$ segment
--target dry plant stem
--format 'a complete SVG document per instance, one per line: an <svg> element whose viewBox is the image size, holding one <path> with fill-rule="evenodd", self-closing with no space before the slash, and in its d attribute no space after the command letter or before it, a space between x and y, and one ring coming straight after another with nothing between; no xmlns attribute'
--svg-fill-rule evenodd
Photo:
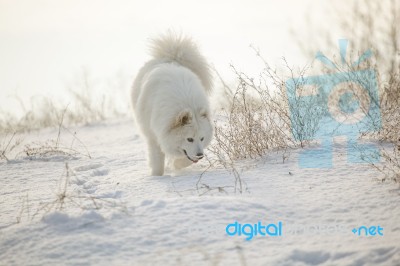
<svg viewBox="0 0 400 266"><path fill-rule="evenodd" d="M59 189L55 195L55 199L45 203L41 204L31 218L31 221L39 214L43 216L52 211L65 211L69 207L77 207L83 210L89 210L93 209L98 210L105 207L112 208L117 208L124 213L129 214L125 206L120 204L111 199L105 199L101 198L91 195L87 195L70 191L70 182L72 177L75 176L74 172L71 170L68 163L65 163L65 168L63 174L60 179ZM86 203L91 203L88 207Z"/></svg>
<svg viewBox="0 0 400 266"><path fill-rule="evenodd" d="M62 113L60 121L58 127L58 132L56 144L56 146L57 148L60 140L61 130L61 128L64 120L64 116L67 110L68 106L68 104Z"/></svg>
<svg viewBox="0 0 400 266"><path fill-rule="evenodd" d="M64 127L62 128L64 129L73 136L73 141L71 143L70 148L72 151L72 147L74 143L74 140L78 141L82 146L85 149L86 155L84 155L91 159L92 158L87 147L86 146L76 135L76 132L72 133L68 128Z"/></svg>
<svg viewBox="0 0 400 266"><path fill-rule="evenodd" d="M9 162L9 160L7 156L6 157L6 153L10 145L16 134L16 132L14 132L9 140L7 144L0 152L1 152L0 157L0 159L3 158L8 162Z"/></svg>

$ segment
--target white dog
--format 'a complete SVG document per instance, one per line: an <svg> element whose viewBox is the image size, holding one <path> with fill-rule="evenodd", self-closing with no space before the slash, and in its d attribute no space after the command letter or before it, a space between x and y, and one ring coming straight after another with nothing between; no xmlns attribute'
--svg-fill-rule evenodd
<svg viewBox="0 0 400 266"><path fill-rule="evenodd" d="M204 154L204 148L210 143L213 133L210 115L210 111L207 94L211 91L212 81L209 66L204 58L199 52L197 47L190 38L179 36L170 33L159 38L152 40L151 51L153 58L141 68L134 82L132 90L132 100L136 122L147 141L149 161L152 175L164 175L165 155L173 160L173 166L177 169L185 167L203 158Z"/></svg>

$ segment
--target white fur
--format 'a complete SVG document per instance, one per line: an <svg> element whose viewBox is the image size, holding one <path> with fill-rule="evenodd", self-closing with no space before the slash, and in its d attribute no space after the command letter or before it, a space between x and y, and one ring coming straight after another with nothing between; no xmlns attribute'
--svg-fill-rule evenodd
<svg viewBox="0 0 400 266"><path fill-rule="evenodd" d="M211 91L212 81L208 64L204 58L199 52L195 44L188 38L170 33L152 41L151 51L154 58L145 64L139 72L134 82L132 90L132 101L136 123L140 128L147 141L149 161L152 175L163 175L165 156L173 158L175 168L181 168L190 165L192 161L196 162L203 157L204 149L211 141L213 130L211 123L209 103L206 93Z"/></svg>

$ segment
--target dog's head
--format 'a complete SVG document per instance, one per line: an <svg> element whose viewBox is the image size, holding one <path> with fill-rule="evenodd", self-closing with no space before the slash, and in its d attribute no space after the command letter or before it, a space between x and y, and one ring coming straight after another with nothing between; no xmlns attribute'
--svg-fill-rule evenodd
<svg viewBox="0 0 400 266"><path fill-rule="evenodd" d="M187 157L191 161L195 163L204 157L204 149L211 141L213 133L213 128L210 121L210 115L208 110L204 109L199 110L195 113L189 109L184 109L176 117L171 128L170 137L174 138L173 142L175 145L174 150L174 154L178 156Z"/></svg>

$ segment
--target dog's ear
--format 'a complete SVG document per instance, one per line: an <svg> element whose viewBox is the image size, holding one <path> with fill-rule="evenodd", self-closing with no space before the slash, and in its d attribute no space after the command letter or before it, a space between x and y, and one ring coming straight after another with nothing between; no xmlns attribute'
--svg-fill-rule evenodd
<svg viewBox="0 0 400 266"><path fill-rule="evenodd" d="M192 119L192 114L190 110L188 109L181 111L176 118L172 127L173 128L181 127L191 123Z"/></svg>

